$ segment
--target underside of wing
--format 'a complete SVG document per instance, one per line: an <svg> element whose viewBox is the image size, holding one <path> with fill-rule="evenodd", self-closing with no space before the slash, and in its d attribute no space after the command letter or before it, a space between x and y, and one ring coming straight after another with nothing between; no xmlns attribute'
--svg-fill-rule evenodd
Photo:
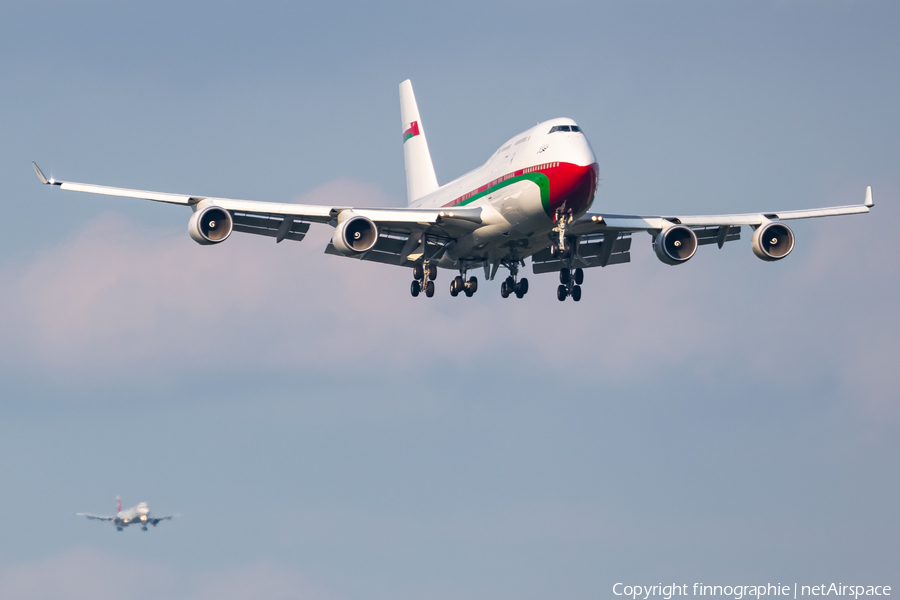
<svg viewBox="0 0 900 600"><path fill-rule="evenodd" d="M333 242L329 242L325 250L325 254L354 258L361 260L408 267L412 267L415 262L422 259L435 260L439 259L445 247L455 238L441 231L431 232L429 227L413 228L399 224L379 227L377 240L372 248L366 251L354 254L349 254L338 251Z"/></svg>
<svg viewBox="0 0 900 600"><path fill-rule="evenodd" d="M235 212L231 212L233 220L233 230L239 232L272 237L276 238L276 243L285 240L302 241L309 229L310 223L294 217L268 213Z"/></svg>

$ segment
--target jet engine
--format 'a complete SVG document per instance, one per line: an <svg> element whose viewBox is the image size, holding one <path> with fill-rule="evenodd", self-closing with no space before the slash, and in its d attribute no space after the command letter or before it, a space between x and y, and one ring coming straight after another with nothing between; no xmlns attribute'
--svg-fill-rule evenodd
<svg viewBox="0 0 900 600"><path fill-rule="evenodd" d="M338 252L347 255L357 254L370 250L378 240L378 230L376 225L372 220L358 215L349 217L338 224L335 230L332 241L333 245Z"/></svg>
<svg viewBox="0 0 900 600"><path fill-rule="evenodd" d="M695 233L688 227L681 225L673 225L656 235L653 241L653 248L658 258L664 263L670 265L676 265L681 264L692 258L698 248L698 241Z"/></svg>
<svg viewBox="0 0 900 600"><path fill-rule="evenodd" d="M189 222L189 231L191 238L201 245L208 245L220 243L229 237L233 229L233 220L229 211L215 205L211 205L194 212Z"/></svg>
<svg viewBox="0 0 900 600"><path fill-rule="evenodd" d="M794 244L794 236L791 229L785 224L778 222L769 222L758 227L753 234L751 240L752 250L756 256L765 261L775 261L784 258L792 251Z"/></svg>

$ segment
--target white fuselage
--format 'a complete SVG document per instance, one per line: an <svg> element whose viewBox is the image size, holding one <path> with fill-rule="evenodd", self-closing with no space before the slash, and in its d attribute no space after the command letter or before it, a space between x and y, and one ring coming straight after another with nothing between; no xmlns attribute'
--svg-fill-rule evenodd
<svg viewBox="0 0 900 600"><path fill-rule="evenodd" d="M118 511L114 521L114 525L119 528L131 525L138 524L145 526L150 518L150 512L147 503L142 502L135 506L124 510Z"/></svg>
<svg viewBox="0 0 900 600"><path fill-rule="evenodd" d="M580 216L591 206L596 188L597 166L592 148L572 119L560 118L541 123L509 140L481 166L442 186L435 191L411 203L410 207L428 208L462 206L482 207L482 226L451 244L439 263L441 267L454 268L460 260L476 262L505 260L517 256L524 257L547 245L547 238L554 226L558 213Z"/></svg>

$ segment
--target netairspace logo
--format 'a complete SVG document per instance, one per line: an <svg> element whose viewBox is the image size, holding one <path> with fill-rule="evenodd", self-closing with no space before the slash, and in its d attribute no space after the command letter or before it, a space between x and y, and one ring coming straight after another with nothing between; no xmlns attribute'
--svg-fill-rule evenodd
<svg viewBox="0 0 900 600"><path fill-rule="evenodd" d="M760 598L764 596L781 597L825 596L840 596L858 598L862 596L890 596L891 586L844 585L840 583L813 585L790 585L774 584L739 586L706 585L702 583L694 583L692 587L687 584L679 584L645 586L616 583L613 587L613 593L617 596L625 596L634 599L648 600L652 597L660 597L664 600L669 600L676 596L714 596L729 597L738 600L745 598Z"/></svg>

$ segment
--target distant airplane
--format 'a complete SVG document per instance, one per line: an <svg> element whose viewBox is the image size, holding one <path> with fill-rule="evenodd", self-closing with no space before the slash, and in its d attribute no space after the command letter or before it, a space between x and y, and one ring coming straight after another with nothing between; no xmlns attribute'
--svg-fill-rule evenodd
<svg viewBox="0 0 900 600"><path fill-rule="evenodd" d="M145 199L188 206L194 211L188 225L190 236L202 246L224 242L233 231L274 237L276 241L304 239L311 223L327 223L335 229L325 253L412 268L411 296L433 296L438 267L459 272L449 285L451 295L472 296L478 289L478 279L467 272L483 267L486 279L493 280L500 266L510 273L500 285L501 297L523 297L528 291L528 280L518 275L526 257L531 257L534 274L559 271L558 299L580 301L585 268L630 262L631 233L649 232L656 257L667 265L681 265L693 257L699 245L718 244L740 239L741 225L752 227L751 247L755 255L766 262L784 259L794 248L795 236L784 220L865 213L874 205L871 186L867 187L863 204L821 209L699 216L645 216L587 212L595 198L599 169L591 145L573 119L559 118L540 123L505 142L482 166L440 187L438 183L410 80L400 83L401 120L408 196L407 208L362 208L248 201L117 188L47 179L34 162L33 166L41 182L68 190Z"/></svg>
<svg viewBox="0 0 900 600"><path fill-rule="evenodd" d="M147 531L147 524L155 526L160 522L164 520L171 520L175 515L159 517L154 517L150 515L150 511L146 502L141 502L137 505L126 510L122 510L121 498L117 495L116 499L117 505L117 514L114 516L101 516L88 513L76 513L77 516L84 516L89 519L105 521L111 521L118 531L123 531L124 528L131 525L140 524L142 530Z"/></svg>

